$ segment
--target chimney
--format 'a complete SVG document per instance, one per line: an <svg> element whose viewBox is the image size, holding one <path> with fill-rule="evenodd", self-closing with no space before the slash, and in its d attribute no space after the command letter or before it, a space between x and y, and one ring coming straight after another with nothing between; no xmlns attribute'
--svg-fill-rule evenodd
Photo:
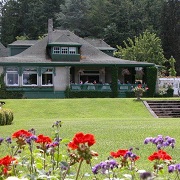
<svg viewBox="0 0 180 180"><path fill-rule="evenodd" d="M53 25L53 20L52 19L48 19L48 43L51 43L52 41Z"/></svg>

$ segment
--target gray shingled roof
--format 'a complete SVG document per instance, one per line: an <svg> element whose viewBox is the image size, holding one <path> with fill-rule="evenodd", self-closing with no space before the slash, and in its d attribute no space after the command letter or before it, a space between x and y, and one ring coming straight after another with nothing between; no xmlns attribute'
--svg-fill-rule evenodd
<svg viewBox="0 0 180 180"><path fill-rule="evenodd" d="M101 50L114 50L116 49L107 44L104 40L101 39L87 38L88 37L84 38L85 40L86 41L95 47Z"/></svg>
<svg viewBox="0 0 180 180"><path fill-rule="evenodd" d="M0 44L0 57L4 57L8 56L8 50L1 42Z"/></svg>
<svg viewBox="0 0 180 180"><path fill-rule="evenodd" d="M5 63L43 63L48 64L46 63L57 64L63 64L72 65L70 64L79 65L87 65L85 64L96 65L100 64L107 65L114 64L121 65L125 64L129 65L133 65L140 66L142 65L151 66L155 64L150 63L125 60L124 60L117 58L112 57L102 52L98 49L86 41L84 39L77 36L73 33L67 30L54 30L52 34L52 42L69 42L69 41L81 44L81 58L80 62L53 62L46 54L46 49L48 42L48 37L43 38L45 39L40 40L32 46L21 53L14 56L12 56L4 58L0 58L0 64Z"/></svg>
<svg viewBox="0 0 180 180"><path fill-rule="evenodd" d="M38 40L19 40L15 41L12 43L7 46L31 46L35 44L35 42L36 44Z"/></svg>

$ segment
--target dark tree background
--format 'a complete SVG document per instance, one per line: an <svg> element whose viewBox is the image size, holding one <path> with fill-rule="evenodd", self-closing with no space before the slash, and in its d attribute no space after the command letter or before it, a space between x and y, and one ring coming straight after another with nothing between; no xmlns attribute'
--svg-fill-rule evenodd
<svg viewBox="0 0 180 180"><path fill-rule="evenodd" d="M1 0L0 5L0 41L6 46L16 40L16 36L25 36L30 39L37 39L47 33L47 26L48 18L53 18L55 28L68 29L82 37L90 36L88 37L100 38L104 39L107 43L114 47L118 45L123 46L123 41L143 33L147 30L153 33L156 33L162 40L165 57L168 59L172 56L176 59L176 70L179 76L180 74L180 0Z"/></svg>

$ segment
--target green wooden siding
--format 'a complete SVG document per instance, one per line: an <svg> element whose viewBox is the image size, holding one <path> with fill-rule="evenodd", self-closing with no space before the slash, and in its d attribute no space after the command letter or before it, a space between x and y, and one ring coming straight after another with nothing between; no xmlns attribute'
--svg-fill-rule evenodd
<svg viewBox="0 0 180 180"><path fill-rule="evenodd" d="M51 57L52 55L51 59L52 57L52 61L65 62L79 62L80 60L80 54L52 54Z"/></svg>

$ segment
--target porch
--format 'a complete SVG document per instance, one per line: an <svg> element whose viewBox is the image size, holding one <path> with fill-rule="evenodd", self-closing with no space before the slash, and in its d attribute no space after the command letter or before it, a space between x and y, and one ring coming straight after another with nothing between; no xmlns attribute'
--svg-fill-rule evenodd
<svg viewBox="0 0 180 180"><path fill-rule="evenodd" d="M111 84L106 83L104 84L94 84L90 83L88 84L72 84L70 85L70 89L73 91L107 91L111 92ZM118 87L118 91L121 92L132 92L132 89L138 85L136 84L119 84Z"/></svg>

